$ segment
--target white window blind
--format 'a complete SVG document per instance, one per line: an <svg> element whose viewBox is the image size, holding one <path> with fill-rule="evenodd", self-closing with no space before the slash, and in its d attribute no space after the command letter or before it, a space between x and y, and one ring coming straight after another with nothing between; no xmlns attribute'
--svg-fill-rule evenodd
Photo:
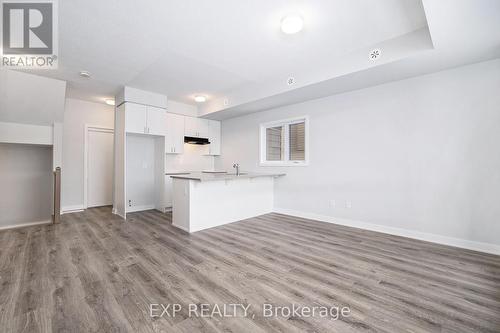
<svg viewBox="0 0 500 333"><path fill-rule="evenodd" d="M277 127L271 127L266 129L266 159L270 161L278 161L283 160L283 130L283 126Z"/></svg>
<svg viewBox="0 0 500 333"><path fill-rule="evenodd" d="M293 161L301 161L305 160L305 122L298 123L289 125L289 159Z"/></svg>
<svg viewBox="0 0 500 333"><path fill-rule="evenodd" d="M307 117L303 117L286 120L278 121L261 125L261 165L305 165L308 163L307 158Z"/></svg>

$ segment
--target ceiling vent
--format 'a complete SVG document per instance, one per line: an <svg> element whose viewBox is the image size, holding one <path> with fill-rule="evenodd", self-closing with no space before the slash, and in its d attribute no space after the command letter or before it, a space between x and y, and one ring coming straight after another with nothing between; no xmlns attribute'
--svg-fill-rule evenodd
<svg viewBox="0 0 500 333"><path fill-rule="evenodd" d="M378 60L381 56L381 50L379 49L374 49L370 51L369 55L369 59L372 61Z"/></svg>

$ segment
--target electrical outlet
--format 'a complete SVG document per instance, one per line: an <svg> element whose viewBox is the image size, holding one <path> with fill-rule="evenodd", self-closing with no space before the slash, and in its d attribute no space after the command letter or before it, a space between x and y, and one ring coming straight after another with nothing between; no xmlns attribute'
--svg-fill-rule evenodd
<svg viewBox="0 0 500 333"><path fill-rule="evenodd" d="M352 202L350 200L346 200L345 205L346 208L351 209L352 207Z"/></svg>
<svg viewBox="0 0 500 333"><path fill-rule="evenodd" d="M132 207L132 203L131 200L128 200L128 206L131 207Z"/></svg>
<svg viewBox="0 0 500 333"><path fill-rule="evenodd" d="M331 201L330 199L330 207L332 208L336 208L336 200L332 199Z"/></svg>

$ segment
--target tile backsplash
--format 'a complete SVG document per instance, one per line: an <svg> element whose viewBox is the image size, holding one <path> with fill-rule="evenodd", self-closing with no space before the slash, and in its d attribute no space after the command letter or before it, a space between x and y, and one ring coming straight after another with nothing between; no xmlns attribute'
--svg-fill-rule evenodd
<svg viewBox="0 0 500 333"><path fill-rule="evenodd" d="M166 158L165 165L166 171L191 171L214 170L214 156L206 155L208 151L208 145L202 145L184 144L184 154L166 154Z"/></svg>

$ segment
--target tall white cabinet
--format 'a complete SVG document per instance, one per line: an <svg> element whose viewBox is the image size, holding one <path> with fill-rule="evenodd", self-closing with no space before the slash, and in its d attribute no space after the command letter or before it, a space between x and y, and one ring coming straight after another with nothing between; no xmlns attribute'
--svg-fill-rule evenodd
<svg viewBox="0 0 500 333"><path fill-rule="evenodd" d="M213 155L215 156L220 155L221 151L221 125L220 121L208 120L208 137L210 142L208 155Z"/></svg>
<svg viewBox="0 0 500 333"><path fill-rule="evenodd" d="M156 209L163 211L164 207L162 202L165 164L165 138L167 134L167 100L165 96L130 88L126 88L117 99L119 104L115 113L115 142L114 161L115 167L113 212L124 218L128 212L150 209Z"/></svg>
<svg viewBox="0 0 500 333"><path fill-rule="evenodd" d="M166 113L166 127L165 146L165 150L166 154L182 154L184 151L184 138L185 116L171 113Z"/></svg>

